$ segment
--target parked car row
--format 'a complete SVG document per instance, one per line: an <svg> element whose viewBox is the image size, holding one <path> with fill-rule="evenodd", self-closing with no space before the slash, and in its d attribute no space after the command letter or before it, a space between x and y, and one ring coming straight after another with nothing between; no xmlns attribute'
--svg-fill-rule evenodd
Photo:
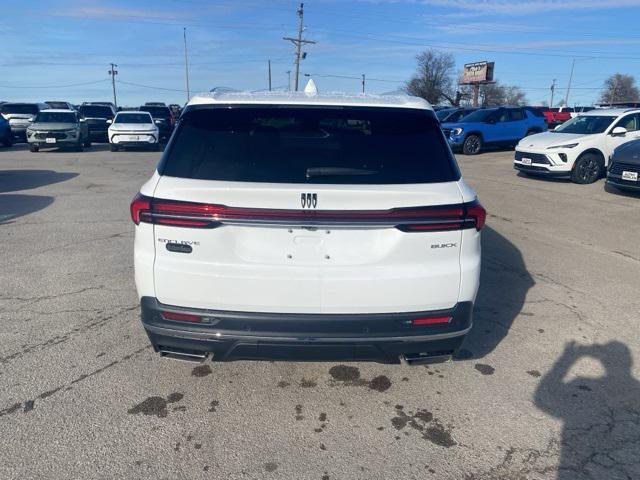
<svg viewBox="0 0 640 480"><path fill-rule="evenodd" d="M168 106L160 102L150 102L134 109L117 109L112 102L86 102L78 106L64 101L49 101L44 103L0 102L0 144L9 147L16 141L28 142L31 151L36 152L45 147L71 148L80 150L94 142L111 143L113 151L132 146L150 146L157 149L158 144L167 142L172 133L182 109L177 103ZM127 114L120 119L116 119L119 114Z"/></svg>
<svg viewBox="0 0 640 480"><path fill-rule="evenodd" d="M442 130L452 150L474 155L491 146L515 146L514 168L524 174L567 179L580 184L590 184L605 176L608 184L625 189L640 191L640 108L619 108L615 109L584 107L564 109L543 109L539 107L498 107L481 109L459 108L439 109L436 114L441 123ZM563 113L568 119L551 130L546 129L549 118L548 113ZM565 117L554 116L555 121Z"/></svg>
<svg viewBox="0 0 640 480"><path fill-rule="evenodd" d="M580 114L551 131L522 139L516 147L514 162L515 169L526 174L558 178L567 178L576 183L589 184L594 182L608 174L608 183L624 188L640 190L638 181L640 150L640 109L597 109Z"/></svg>

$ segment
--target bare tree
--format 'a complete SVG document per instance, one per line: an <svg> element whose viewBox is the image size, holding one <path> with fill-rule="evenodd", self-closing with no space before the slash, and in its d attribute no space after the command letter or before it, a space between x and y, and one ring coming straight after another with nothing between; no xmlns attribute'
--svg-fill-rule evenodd
<svg viewBox="0 0 640 480"><path fill-rule="evenodd" d="M630 102L636 102L640 100L640 92L636 84L635 76L617 73L608 78L604 84L600 99L601 103Z"/></svg>
<svg viewBox="0 0 640 480"><path fill-rule="evenodd" d="M521 90L518 86L513 85L511 86L505 86L505 104L510 105L519 106L523 106L527 104L527 100L525 92Z"/></svg>
<svg viewBox="0 0 640 480"><path fill-rule="evenodd" d="M482 85L480 89L480 102L483 107L510 105L518 106L527 104L526 94L518 86L510 85L503 85L498 82ZM470 87L468 89L470 92Z"/></svg>
<svg viewBox="0 0 640 480"><path fill-rule="evenodd" d="M416 58L418 63L417 71L411 79L406 84L405 89L409 94L421 97L433 104L437 104L443 101L447 101L453 105L456 104L455 73L455 61L452 54L432 49L428 49L419 54Z"/></svg>

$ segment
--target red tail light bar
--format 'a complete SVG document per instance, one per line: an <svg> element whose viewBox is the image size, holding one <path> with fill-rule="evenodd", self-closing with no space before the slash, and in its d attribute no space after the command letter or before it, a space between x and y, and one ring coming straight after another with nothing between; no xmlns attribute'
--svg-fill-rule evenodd
<svg viewBox="0 0 640 480"><path fill-rule="evenodd" d="M483 228L486 218L486 210L476 201L455 205L399 208L388 210L300 210L230 207L222 205L167 200L147 197L138 193L131 203L131 217L135 224L144 223L194 228L215 228L223 225L284 226L290 227L353 228L396 228L406 232L445 231L475 228L478 232Z"/></svg>
<svg viewBox="0 0 640 480"><path fill-rule="evenodd" d="M202 322L202 317L197 315L175 312L165 311L161 311L161 316L166 320L185 322L196 323Z"/></svg>

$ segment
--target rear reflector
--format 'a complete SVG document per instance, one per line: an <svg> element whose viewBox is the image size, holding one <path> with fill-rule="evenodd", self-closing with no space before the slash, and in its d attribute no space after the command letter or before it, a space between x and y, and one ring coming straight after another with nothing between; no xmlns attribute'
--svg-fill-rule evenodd
<svg viewBox="0 0 640 480"><path fill-rule="evenodd" d="M183 313L163 311L162 310L161 314L164 319L167 320L186 322L196 323L202 321L202 317L195 315Z"/></svg>
<svg viewBox="0 0 640 480"><path fill-rule="evenodd" d="M484 226L486 215L484 208L476 201L455 205L447 205L400 208L388 210L302 210L250 208L150 198L138 193L131 203L131 217L135 224L146 223L179 227L202 228L215 228L225 224L240 225L317 227L394 228L407 232L442 231L458 230L474 228L479 231Z"/></svg>
<svg viewBox="0 0 640 480"><path fill-rule="evenodd" d="M448 316L443 316L441 317L433 317L414 319L412 322L412 326L420 326L435 325L446 324L450 323L452 317Z"/></svg>

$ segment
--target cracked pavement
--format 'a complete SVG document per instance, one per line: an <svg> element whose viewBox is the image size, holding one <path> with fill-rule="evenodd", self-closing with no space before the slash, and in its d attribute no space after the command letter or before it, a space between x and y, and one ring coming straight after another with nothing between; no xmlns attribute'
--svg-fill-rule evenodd
<svg viewBox="0 0 640 480"><path fill-rule="evenodd" d="M483 270L473 329L457 359L449 363L416 367L367 363L320 363L250 362L190 364L161 359L154 354L139 323L132 264L133 228L128 214L129 201L152 172L161 154L141 152L111 153L101 144L84 153L56 152L29 153L23 144L0 150L0 432L0 479L66 478L385 479L545 480L640 479L640 339L638 335L640 271L640 197L606 192L602 181L586 186L520 177L513 172L510 151L489 152L475 157L457 156L466 179L478 192L490 215L483 236Z"/></svg>

